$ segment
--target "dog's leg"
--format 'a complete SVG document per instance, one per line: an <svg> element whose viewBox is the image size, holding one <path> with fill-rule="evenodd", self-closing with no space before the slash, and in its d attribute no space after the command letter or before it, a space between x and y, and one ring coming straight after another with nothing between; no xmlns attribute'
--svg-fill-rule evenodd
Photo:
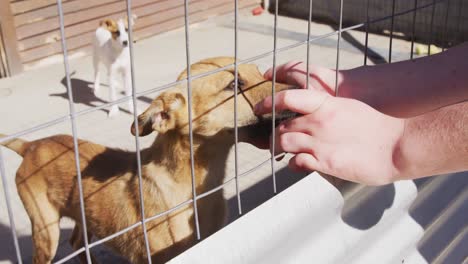
<svg viewBox="0 0 468 264"><path fill-rule="evenodd" d="M100 89L100 74L99 63L99 59L97 54L94 54L93 57L94 75L94 95L97 96L98 92Z"/></svg>
<svg viewBox="0 0 468 264"><path fill-rule="evenodd" d="M44 225L33 222L33 229L32 233L34 246L34 253L33 262L34 264L51 263L56 253L59 241L59 234L60 230L59 225L59 219L52 219L50 214L46 217L51 219L49 220L54 222L49 222Z"/></svg>
<svg viewBox="0 0 468 264"><path fill-rule="evenodd" d="M133 89L132 84L132 78L131 74L130 69L127 69L123 74L124 83L125 87L124 86L126 96L131 96L132 94ZM134 106L133 101L131 98L128 102L128 109L132 114L134 111ZM137 114L139 114L139 111L137 111Z"/></svg>
<svg viewBox="0 0 468 264"><path fill-rule="evenodd" d="M80 249L80 248L84 247L83 235L83 231L81 227L82 226L77 223L76 223L69 241L72 247L75 251ZM87 263L87 259L85 254L84 252L78 255L80 262L84 264ZM90 253L91 261L93 264L97 264L98 263L94 256ZM91 241L92 235L89 231L87 234L88 236L88 240Z"/></svg>
<svg viewBox="0 0 468 264"><path fill-rule="evenodd" d="M109 72L109 93L110 101L112 102L117 100L116 91L117 82L117 78L118 70L113 67L110 67ZM119 112L119 110L118 105L114 104L116 105L111 106L108 116L111 117L112 117L116 116Z"/></svg>
<svg viewBox="0 0 468 264"><path fill-rule="evenodd" d="M60 218L59 211L50 202L45 191L32 191L38 188L31 188L27 182L21 184L17 185L19 194L31 221L32 227L32 233L34 252L33 263L38 264L51 263L56 253L59 241L59 231L60 233L59 222Z"/></svg>

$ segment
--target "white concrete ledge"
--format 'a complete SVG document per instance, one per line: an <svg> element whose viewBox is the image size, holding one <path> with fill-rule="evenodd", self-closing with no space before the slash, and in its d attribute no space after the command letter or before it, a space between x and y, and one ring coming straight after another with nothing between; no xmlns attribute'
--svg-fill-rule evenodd
<svg viewBox="0 0 468 264"><path fill-rule="evenodd" d="M382 187L364 187L350 196L346 195L346 201L338 190L316 173L310 175L174 259L169 263L221 263L225 264L266 263L427 263L437 259L437 263L463 263L463 253L458 244L459 250L447 255L447 248L438 249L438 244L446 242L442 239L432 244L428 251L419 242L435 235L438 231L434 231L430 219L441 219L447 222L445 211L458 219L455 225L445 227L444 234L453 234L454 241L467 241L466 214L461 213L468 203L467 172L460 175L443 176L418 182L404 181ZM438 212L436 208L426 204L442 198L427 198L439 194L434 190L448 183L452 189L461 184L461 189L454 193L456 200L446 205L450 210ZM437 258L430 255L434 252ZM453 211L459 212L457 217Z"/></svg>

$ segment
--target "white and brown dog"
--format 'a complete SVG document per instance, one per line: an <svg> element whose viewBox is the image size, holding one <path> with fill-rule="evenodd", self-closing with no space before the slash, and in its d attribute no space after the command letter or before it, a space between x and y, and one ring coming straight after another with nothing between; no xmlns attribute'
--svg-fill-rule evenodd
<svg viewBox="0 0 468 264"><path fill-rule="evenodd" d="M95 73L94 88L94 92L96 96L100 88L100 64L104 64L107 70L109 78L109 89L110 101L115 101L117 98L116 87L120 78L123 80L124 91L126 96L132 95L131 67L130 62L129 40L128 31L128 19L120 19L116 21L112 19L106 19L101 21L98 29L96 30L93 45L94 50L93 55L93 60ZM108 113L110 117L117 115L119 113L119 109L117 105L113 105ZM128 110L133 113L133 104L132 100L128 100ZM130 21L133 25L136 18L134 15Z"/></svg>

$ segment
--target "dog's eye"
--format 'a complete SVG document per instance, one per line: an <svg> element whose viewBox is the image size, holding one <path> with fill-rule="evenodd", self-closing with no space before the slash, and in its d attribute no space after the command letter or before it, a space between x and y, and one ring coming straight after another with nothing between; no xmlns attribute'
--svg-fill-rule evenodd
<svg viewBox="0 0 468 264"><path fill-rule="evenodd" d="M125 31L128 32L128 28L126 28Z"/></svg>
<svg viewBox="0 0 468 264"><path fill-rule="evenodd" d="M237 82L238 88L242 88L244 85L244 81L239 78L238 77ZM228 88L232 90L235 90L235 80L231 82Z"/></svg>
<svg viewBox="0 0 468 264"><path fill-rule="evenodd" d="M116 31L115 34L118 38L120 35L120 31Z"/></svg>

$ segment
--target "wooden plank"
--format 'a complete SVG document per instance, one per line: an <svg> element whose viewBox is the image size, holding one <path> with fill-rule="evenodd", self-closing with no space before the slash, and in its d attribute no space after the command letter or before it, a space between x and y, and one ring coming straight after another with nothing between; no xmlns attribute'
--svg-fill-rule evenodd
<svg viewBox="0 0 468 264"><path fill-rule="evenodd" d="M207 14L209 18L209 16L214 16L225 13L230 11L234 12L234 4L232 0L220 0L216 1L201 1L196 4L191 4L189 7L190 16L189 19L190 23L194 23L200 21L199 16L201 16L203 20L208 17L204 15ZM167 21L166 16L171 17L180 17L183 22L184 11L183 7L181 8L167 10L160 14L156 13L146 17L143 21L138 21L137 30L140 31L148 27L152 28L153 31L161 22ZM252 6L256 4L256 0L240 0L239 3L239 8L244 8L248 6Z"/></svg>
<svg viewBox="0 0 468 264"><path fill-rule="evenodd" d="M139 28L144 27L151 25L156 25L164 21L169 20L175 17L179 17L183 16L184 12L183 5L180 5L175 8L169 9L165 11L141 18L136 24L135 31L137 32ZM42 56L45 54L53 54L57 52L61 47L61 42L55 41L54 43L36 48L27 50L21 53L22 61L28 61L33 60L37 58L37 56ZM80 34L73 37L67 38L67 46L71 49L84 45L85 42L90 43L92 39L94 31L95 25L92 31ZM192 14L197 12L204 11L208 8L217 4L222 3L228 3L232 0L222 0L218 2L214 2L207 0L203 1L196 2L190 6L190 13Z"/></svg>
<svg viewBox="0 0 468 264"><path fill-rule="evenodd" d="M233 12L233 3L229 0L223 0L216 2L207 0L195 5L196 4L191 5L190 19L191 23L199 22L213 16ZM154 17L159 17L159 20L157 20L149 26L135 30L135 39L142 39L184 26L183 9L181 6L179 15L168 19L162 15L168 11L164 12ZM61 53L61 47L58 42L58 45L50 45L22 53L23 60L26 64L30 65L49 56L56 55ZM83 40L91 39L93 31L80 36L78 36L68 39L67 42L70 54L79 51L81 52L86 47L90 48L90 43ZM239 8L245 8L257 5L256 1L250 0L241 1L239 3Z"/></svg>
<svg viewBox="0 0 468 264"><path fill-rule="evenodd" d="M11 5L11 10L14 15L42 8L53 5L55 6L56 4L56 0L26 0L24 1L20 1L12 2ZM62 2L64 3L72 0L63 0ZM74 0L77 1L81 1L79 0Z"/></svg>
<svg viewBox="0 0 468 264"><path fill-rule="evenodd" d="M57 18L58 14L57 6L55 4L46 7L32 10L21 14L15 15L15 24L17 27L23 25L40 21L51 18ZM63 3L63 8L64 14L67 14L96 7L105 5L109 3L122 1L120 0L102 0L98 1L92 0L81 0L77 1L71 1Z"/></svg>
<svg viewBox="0 0 468 264"><path fill-rule="evenodd" d="M43 56L49 54L54 54L61 50L61 44L58 40L50 44L27 50L21 53L22 60L26 62L37 59L38 57ZM136 23L135 32L139 31L138 30L138 26L143 26L148 24L148 21L156 24L163 21L172 19L172 18L183 15L183 6L179 5L172 9L167 10L163 12L159 13L155 16L148 16L143 18ZM73 49L83 45L86 43L91 43L92 39L97 23L92 27L92 30L72 37L67 37L67 45L69 49ZM231 1L229 0L222 0L225 1ZM57 37L60 39L60 36ZM210 0L203 0L208 1Z"/></svg>
<svg viewBox="0 0 468 264"><path fill-rule="evenodd" d="M65 28L65 34L67 38L93 31L97 28L99 21L105 18L110 18L117 19L123 17L126 9L124 8L118 12L108 15L101 16L94 19L89 20L85 22L70 26ZM167 0L164 1L159 1L155 3L135 8L133 11L133 13L138 15L139 17L136 23L136 28L138 28L141 20L147 15L151 13L161 12L184 4L181 1ZM43 45L56 42L60 40L60 30L55 30L50 32L49 32L25 39L18 42L19 50L23 51ZM193 2L201 1L202 0L197 0Z"/></svg>
<svg viewBox="0 0 468 264"><path fill-rule="evenodd" d="M2 78L6 77L10 75L8 70L8 66L6 58L6 54L4 44L1 26L0 24L0 78Z"/></svg>
<svg viewBox="0 0 468 264"><path fill-rule="evenodd" d="M112 14L121 10L125 7L125 2L117 2L105 6L84 11L70 14L64 16L64 25L67 26L98 17L107 15ZM17 31L18 41L28 37L40 34L54 30L59 28L59 21L56 16L42 21L17 27Z"/></svg>
<svg viewBox="0 0 468 264"><path fill-rule="evenodd" d="M47 19L56 17L58 14L56 5L52 5L47 7L16 15L15 18L15 22L16 26L19 26L40 21ZM73 1L67 2L63 4L63 10L65 15L81 11L85 11L92 8L96 8L108 4L118 2L122 2L122 0L102 0L98 1L92 0L80 0L78 1ZM132 8L135 8L160 2L166 1L168 0L136 0L132 2ZM180 1L171 1L177 3Z"/></svg>
<svg viewBox="0 0 468 264"><path fill-rule="evenodd" d="M64 23L65 27L101 17L111 15L118 12L122 12L123 15L126 10L126 1L117 1L105 5L101 5L97 7L80 11L74 12L69 13L64 15ZM59 24L57 16L54 16L37 22L18 26L17 31L18 39L21 40L29 37L59 29ZM151 4L157 0L137 0L133 3L132 7L138 7L147 4ZM179 2L179 0L175 2Z"/></svg>
<svg viewBox="0 0 468 264"><path fill-rule="evenodd" d="M11 12L10 5L9 1L0 0L0 24L2 27L2 37L4 41L6 57L10 74L13 75L22 72L23 69L19 53L17 49L17 38L15 29L13 16Z"/></svg>
<svg viewBox="0 0 468 264"><path fill-rule="evenodd" d="M140 29L137 33L140 39L148 38L157 34L163 33L169 30L173 30L184 26L185 23L183 15L174 19L162 22L163 23L156 24ZM191 24L200 22L214 16L225 14L233 12L233 4L231 5L227 3L216 7L211 7L209 12L198 12L190 15L190 22ZM256 1L248 0L245 1L241 0L239 2L239 9L243 9L255 6L259 4Z"/></svg>

